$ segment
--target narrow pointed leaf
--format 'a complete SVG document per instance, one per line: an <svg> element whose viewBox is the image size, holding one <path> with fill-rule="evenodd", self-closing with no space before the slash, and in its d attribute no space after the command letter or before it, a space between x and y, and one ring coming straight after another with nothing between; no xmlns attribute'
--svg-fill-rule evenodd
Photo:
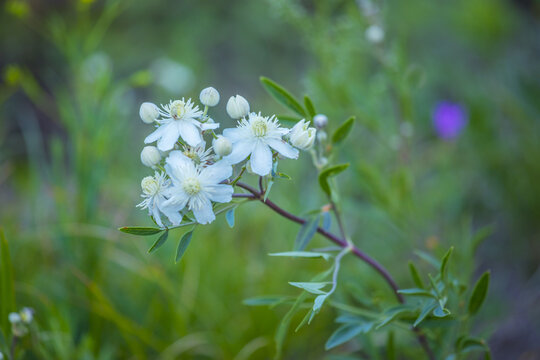
<svg viewBox="0 0 540 360"><path fill-rule="evenodd" d="M423 289L424 287L424 285L422 281L418 271L416 267L413 262L409 261L409 268L411 276L414 282L417 287Z"/></svg>
<svg viewBox="0 0 540 360"><path fill-rule="evenodd" d="M351 323L343 325L336 330L331 336L328 340L325 345L325 350L329 350L349 341L358 335L362 333L366 333L372 330L373 324L374 323L366 322L365 323L359 324Z"/></svg>
<svg viewBox="0 0 540 360"><path fill-rule="evenodd" d="M289 251L291 252L270 253L269 256L291 257L315 258L323 258L327 261L331 256L330 254L318 252L300 251Z"/></svg>
<svg viewBox="0 0 540 360"><path fill-rule="evenodd" d="M348 136L352 129L354 124L355 119L354 115L343 122L337 130L333 133L332 138L332 143L337 144L341 142Z"/></svg>
<svg viewBox="0 0 540 360"><path fill-rule="evenodd" d="M448 261L453 251L453 247L450 247L450 248L443 257L441 261L440 271L441 277L441 279L445 279L447 267L448 265Z"/></svg>
<svg viewBox="0 0 540 360"><path fill-rule="evenodd" d="M168 232L169 234L168 228L164 233L160 235L160 236L151 247L148 251L148 253L151 253L156 250L160 247L167 241L168 237Z"/></svg>
<svg viewBox="0 0 540 360"><path fill-rule="evenodd" d="M486 271L480 278L477 282L474 288L470 299L468 305L468 311L470 315L476 314L482 305L486 297L489 285L490 275L490 271Z"/></svg>
<svg viewBox="0 0 540 360"><path fill-rule="evenodd" d="M310 218L303 224L298 233L295 241L294 250L301 251L305 249L317 231L319 220L319 214Z"/></svg>
<svg viewBox="0 0 540 360"><path fill-rule="evenodd" d="M235 223L235 211L236 207L233 207L233 208L227 211L225 215L227 223L230 228L233 228Z"/></svg>
<svg viewBox="0 0 540 360"><path fill-rule="evenodd" d="M412 312L412 309L407 307L398 307L388 311L385 318L382 319L376 327L376 329L379 329L384 326L395 320L401 316L405 314L408 314Z"/></svg>
<svg viewBox="0 0 540 360"><path fill-rule="evenodd" d="M260 80L263 86L267 91L271 95L280 103L296 113L304 118L307 115L305 111L298 101L284 88L273 81L265 77L261 77Z"/></svg>
<svg viewBox="0 0 540 360"><path fill-rule="evenodd" d="M306 94L304 97L304 104L308 114L312 119L316 114L316 111L312 101L311 100Z"/></svg>
<svg viewBox="0 0 540 360"><path fill-rule="evenodd" d="M243 304L250 306L274 306L289 300L293 299L295 299L288 296L281 296L277 295L279 296L262 296L245 299L243 300Z"/></svg>
<svg viewBox="0 0 540 360"><path fill-rule="evenodd" d="M415 321L413 325L415 327L419 325L438 305L436 301L432 300L428 302L423 306L419 315Z"/></svg>
<svg viewBox="0 0 540 360"><path fill-rule="evenodd" d="M184 254L187 248L190 243L193 233L193 229L183 235L178 245L175 262L178 263Z"/></svg>
<svg viewBox="0 0 540 360"><path fill-rule="evenodd" d="M330 196L331 192L329 182L328 184L328 179L344 171L348 168L350 164L348 163L344 163L346 164L341 164L330 167L323 170L319 175L319 183L323 191L329 196Z"/></svg>
<svg viewBox="0 0 540 360"><path fill-rule="evenodd" d="M324 295L327 293L321 290L321 289L330 284L332 284L329 282L289 282L290 285L300 288L310 293L317 295Z"/></svg>
<svg viewBox="0 0 540 360"><path fill-rule="evenodd" d="M149 227L122 227L118 229L122 232L134 235L145 236L153 235L158 233L164 231L164 229Z"/></svg>
<svg viewBox="0 0 540 360"><path fill-rule="evenodd" d="M330 214L328 211L324 211L322 214L322 228L327 231L329 231L332 223L332 219Z"/></svg>
<svg viewBox="0 0 540 360"><path fill-rule="evenodd" d="M10 333L11 326L8 320L8 314L12 312L16 311L15 296L14 286L13 269L10 256L8 243L1 228L0 229L0 331L7 335Z"/></svg>
<svg viewBox="0 0 540 360"><path fill-rule="evenodd" d="M416 288L412 288L408 289L401 289L397 291L398 293L411 296L419 296L435 298L434 294L431 293L431 292L424 289Z"/></svg>

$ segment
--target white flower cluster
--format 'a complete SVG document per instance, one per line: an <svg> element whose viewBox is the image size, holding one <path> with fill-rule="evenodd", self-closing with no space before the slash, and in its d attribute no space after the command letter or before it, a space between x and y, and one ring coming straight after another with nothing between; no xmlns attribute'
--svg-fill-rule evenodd
<svg viewBox="0 0 540 360"><path fill-rule="evenodd" d="M8 314L8 319L11 325L12 333L16 336L21 337L27 334L28 330L28 326L32 323L34 314L34 310L25 306L20 312L12 312Z"/></svg>
<svg viewBox="0 0 540 360"><path fill-rule="evenodd" d="M141 163L156 170L154 176L146 176L141 183L143 201L137 206L147 210L159 227L165 227L160 215L165 215L173 226L179 225L185 217L194 218L197 223L204 224L212 222L215 218L214 203L227 203L232 200L233 188L230 184L234 165L242 163L247 160L243 166L251 172L260 176L270 176L278 156L297 160L299 153L298 149L307 150L311 148L316 138L316 129L309 126L309 121L302 120L291 129L282 127L275 116L264 116L260 113L250 112L250 105L244 97L237 95L230 98L226 106L227 113L233 119L238 120L237 127L224 129L221 135L214 133L221 126L208 116L208 108L219 104L220 94L216 89L210 87L201 91L199 99L204 107L203 111L190 99L173 100L160 107L147 101L141 105L139 113L144 123L155 124L156 129L144 140L145 144L157 144L145 146L141 153ZM212 146L208 148L205 137L212 138ZM239 177L244 171L239 171Z"/></svg>

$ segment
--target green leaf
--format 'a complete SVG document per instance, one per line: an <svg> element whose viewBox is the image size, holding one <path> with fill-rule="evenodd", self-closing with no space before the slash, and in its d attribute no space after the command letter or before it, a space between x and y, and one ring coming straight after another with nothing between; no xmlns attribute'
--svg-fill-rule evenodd
<svg viewBox="0 0 540 360"><path fill-rule="evenodd" d="M263 86L267 91L271 95L280 103L296 113L302 117L306 117L306 112L297 100L285 89L273 81L265 77L261 77L260 80Z"/></svg>
<svg viewBox="0 0 540 360"><path fill-rule="evenodd" d="M472 292L472 294L468 304L468 311L470 315L476 314L482 305L486 297L489 285L490 275L490 271L486 271L480 278L477 282Z"/></svg>
<svg viewBox="0 0 540 360"><path fill-rule="evenodd" d="M289 296L281 296L275 295L277 296L262 296L245 299L243 300L243 304L250 306L274 306L289 300L294 299Z"/></svg>
<svg viewBox="0 0 540 360"><path fill-rule="evenodd" d="M460 337L456 343L456 346L461 354L464 354L475 351L483 351L485 360L491 360L491 353L489 347L483 339L474 338L470 337Z"/></svg>
<svg viewBox="0 0 540 360"><path fill-rule="evenodd" d="M183 235L178 245L176 256L175 263L178 263L184 254L187 248L190 243L193 233L193 229Z"/></svg>
<svg viewBox="0 0 540 360"><path fill-rule="evenodd" d="M409 289L402 289L397 291L398 293L411 296L419 296L435 298L435 297L431 292L424 289L416 288L411 288Z"/></svg>
<svg viewBox="0 0 540 360"><path fill-rule="evenodd" d="M447 266L448 265L448 261L452 253L454 248L452 247L450 247L450 248L443 257L441 261L440 271L441 277L441 279L445 279Z"/></svg>
<svg viewBox="0 0 540 360"><path fill-rule="evenodd" d="M409 261L408 266L409 264L409 270L412 278L414 282L418 288L424 288L424 285L422 281L418 271L416 267L412 261Z"/></svg>
<svg viewBox="0 0 540 360"><path fill-rule="evenodd" d="M300 288L310 293L317 295L324 295L327 293L325 292L319 289L321 289L330 284L332 283L330 282L289 282L290 285Z"/></svg>
<svg viewBox="0 0 540 360"><path fill-rule="evenodd" d="M11 332L11 327L7 317L9 313L16 311L15 297L13 273L13 269L10 256L8 243L1 228L0 229L0 329L7 337Z"/></svg>
<svg viewBox="0 0 540 360"><path fill-rule="evenodd" d="M134 235L144 236L153 235L162 232L164 229L149 227L122 227L118 229L122 232Z"/></svg>
<svg viewBox="0 0 540 360"><path fill-rule="evenodd" d="M322 213L322 228L327 231L329 231L332 223L332 219L330 214L329 211L325 211L323 212Z"/></svg>
<svg viewBox="0 0 540 360"><path fill-rule="evenodd" d="M387 311L386 314L387 316L381 320L375 329L377 330L395 320L402 315L407 314L412 312L412 308L402 306L398 306Z"/></svg>
<svg viewBox="0 0 540 360"><path fill-rule="evenodd" d="M325 345L325 350L329 350L349 341L358 335L362 333L366 333L372 330L374 324L370 322L366 322L361 324L351 323L345 324L340 327L332 334L328 340Z"/></svg>
<svg viewBox="0 0 540 360"><path fill-rule="evenodd" d="M346 164L341 164L330 167L323 170L319 175L319 183L324 192L330 197L331 193L330 187L328 183L328 178L335 176L348 168L350 164L348 163L344 163Z"/></svg>
<svg viewBox="0 0 540 360"><path fill-rule="evenodd" d="M283 115L277 115L278 120L281 122L289 123L292 125L293 125L303 119L298 117L293 116Z"/></svg>
<svg viewBox="0 0 540 360"><path fill-rule="evenodd" d="M295 257L314 258L323 258L327 261L331 256L330 254L318 252L300 251L289 251L291 252L270 253L269 256Z"/></svg>
<svg viewBox="0 0 540 360"><path fill-rule="evenodd" d="M156 250L160 247L167 241L168 237L168 232L169 234L168 228L164 233L160 235L160 236L157 240L151 247L148 251L148 253L151 253Z"/></svg>
<svg viewBox="0 0 540 360"><path fill-rule="evenodd" d="M304 104L308 114L309 115L311 119L312 118L316 115L316 111L312 101L311 100L306 94L304 97Z"/></svg>
<svg viewBox="0 0 540 360"><path fill-rule="evenodd" d="M317 231L320 215L318 214L310 218L303 224L298 233L295 242L294 249L300 251L304 250L314 236Z"/></svg>
<svg viewBox="0 0 540 360"><path fill-rule="evenodd" d="M311 309L310 308L302 320L296 328L295 327L295 332L298 332L305 324L309 322L309 320L312 318L313 310Z"/></svg>
<svg viewBox="0 0 540 360"><path fill-rule="evenodd" d="M236 207L233 207L233 208L227 211L225 215L227 223L230 228L233 228L235 223L235 211Z"/></svg>
<svg viewBox="0 0 540 360"><path fill-rule="evenodd" d="M282 319L275 334L274 339L276 343L276 352L275 359L281 358L282 351L283 347L283 343L288 329L293 316L298 310L308 295L308 292L303 292L297 299L291 308Z"/></svg>
<svg viewBox="0 0 540 360"><path fill-rule="evenodd" d="M447 316L451 314L450 310L446 309L448 308L441 307L439 304L433 311L433 315L437 317L442 318Z"/></svg>
<svg viewBox="0 0 540 360"><path fill-rule="evenodd" d="M422 308L420 313L413 325L413 327L417 327L434 309L438 306L437 302L435 300L431 300L427 302L426 302Z"/></svg>
<svg viewBox="0 0 540 360"><path fill-rule="evenodd" d="M333 133L332 138L332 143L337 144L343 141L348 135L351 131L353 127L355 119L354 115L343 122L337 130Z"/></svg>
<svg viewBox="0 0 540 360"><path fill-rule="evenodd" d="M292 178L288 174L280 172L276 173L276 178L280 179L291 180Z"/></svg>

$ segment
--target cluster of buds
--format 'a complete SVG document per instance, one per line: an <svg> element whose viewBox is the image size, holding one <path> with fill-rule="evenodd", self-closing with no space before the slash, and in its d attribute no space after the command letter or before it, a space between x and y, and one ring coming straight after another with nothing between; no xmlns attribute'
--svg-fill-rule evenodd
<svg viewBox="0 0 540 360"><path fill-rule="evenodd" d="M28 327L33 321L34 310L30 308L26 307L19 312L13 312L8 315L8 319L11 324L12 332L14 336L18 337L22 337L28 333Z"/></svg>
<svg viewBox="0 0 540 360"><path fill-rule="evenodd" d="M209 108L218 105L220 98L219 92L213 86L201 90L199 97L202 109L190 99L171 100L168 104L158 106L149 102L144 102L139 109L139 115L144 123L155 125L155 130L145 138L146 145L142 150L140 156L141 162L154 170L154 175L145 177L141 183L143 200L138 206L147 210L157 225L163 228L168 227L161 218L164 214L172 226L180 225L184 219L202 224L211 223L215 218L214 208L217 204L231 202L233 193L233 184L243 175L245 170L262 177L274 177L278 158L297 159L300 150L310 150L315 142L317 130L307 120L301 120L291 129L282 127L275 115L265 116L260 113L251 112L249 102L242 96L236 95L229 98L226 105L227 114L237 122L237 127L224 129L220 135L215 132L221 126L208 115ZM321 128L325 126L319 118L317 127ZM212 146L207 147L208 138L212 139ZM230 180L236 172L235 180ZM240 167L235 172L235 166Z"/></svg>

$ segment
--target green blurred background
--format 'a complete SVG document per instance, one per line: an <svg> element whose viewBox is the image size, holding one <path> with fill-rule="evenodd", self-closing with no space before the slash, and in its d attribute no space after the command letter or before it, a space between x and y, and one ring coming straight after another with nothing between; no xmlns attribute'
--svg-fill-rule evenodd
<svg viewBox="0 0 540 360"><path fill-rule="evenodd" d="M489 299L474 328L489 339L495 359L539 359L540 241L540 50L539 26L540 4L535 0L381 1L192 0L186 1L67 1L7 0L0 5L0 223L8 239L14 269L17 307L34 307L42 340L24 339L25 358L77 359L164 358L264 359L274 356L273 336L286 308L255 308L242 305L243 299L264 294L298 294L286 281L303 281L328 265L267 257L267 253L291 250L298 227L253 202L238 209L235 229L229 229L222 217L210 226L200 227L181 263L174 264L175 240L153 254L146 253L153 240L117 232L120 225L151 225L151 220L138 208L140 179L149 173L138 160L144 137L151 131L137 116L141 101L164 103L171 98L197 97L202 87L215 86L223 99L213 114L225 128L233 124L224 111L225 99L238 93L249 99L252 109L286 115L285 109L274 103L259 84L259 75L268 76L300 96L309 93L319 111L329 116L330 130L351 114L359 119L352 135L336 154L335 162L351 162L352 170L339 178L344 199L345 221L356 245L387 266L402 287L411 285L405 270L415 248L442 255L450 245L455 245L454 271L472 279L488 267L493 271ZM298 162L280 161L280 167L294 179L274 184L271 197L285 208L300 215L325 204L307 153ZM296 333L290 329L283 354L288 359L322 359L340 351L325 353L324 343L335 327L333 309L325 308L312 324ZM369 268L347 257L336 299L357 304L390 292ZM432 112L439 101L459 102L469 117L462 134L450 141L439 138L432 125ZM474 260L465 249L476 229L491 224L493 234L481 245ZM381 42L368 41L366 29L376 23L386 34ZM323 238L315 238L316 245L328 245Z"/></svg>

